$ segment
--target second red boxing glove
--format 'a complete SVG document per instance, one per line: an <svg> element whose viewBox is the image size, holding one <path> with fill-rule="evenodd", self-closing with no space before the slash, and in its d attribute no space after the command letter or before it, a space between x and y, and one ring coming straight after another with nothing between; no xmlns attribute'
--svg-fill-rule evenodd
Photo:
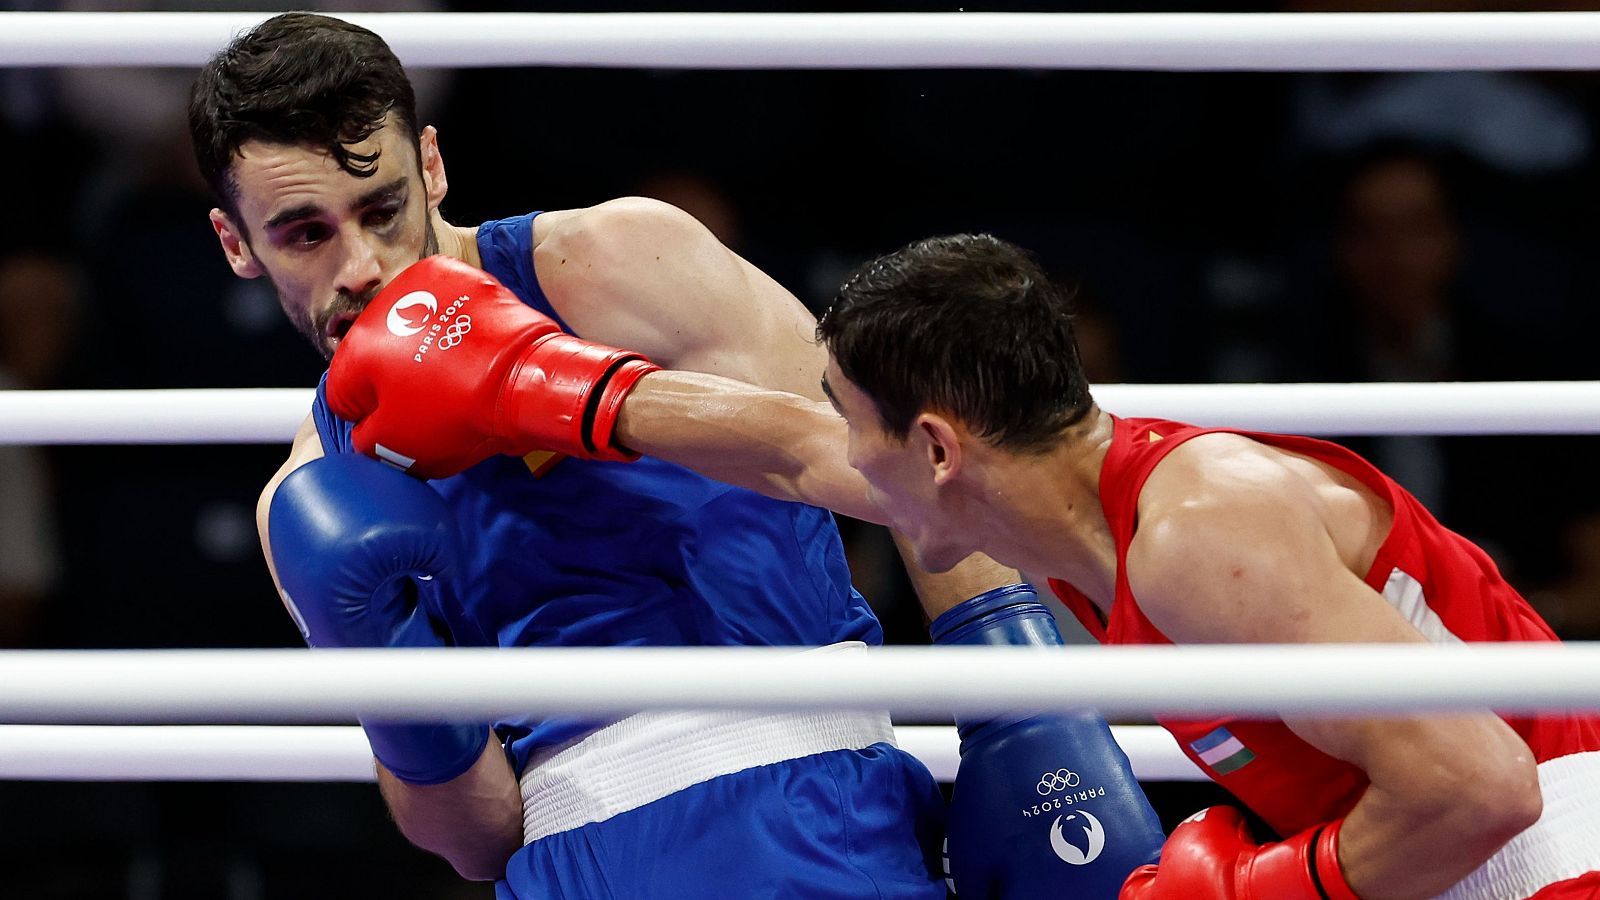
<svg viewBox="0 0 1600 900"><path fill-rule="evenodd" d="M490 275L451 257L434 255L411 266L394 279L357 318L335 352L327 380L326 398L333 413L355 424L353 438L358 449L427 479L453 475L495 454L524 455L535 450L551 450L582 458L628 461L637 455L612 445L612 432L622 399L642 376L659 368L639 354L590 342L564 333L556 322L526 305Z"/></svg>
<svg viewBox="0 0 1600 900"><path fill-rule="evenodd" d="M1177 825L1163 846L1159 864L1139 867L1129 876L1120 893L1119 900L1359 900L1344 879L1337 855L1338 835L1343 819L1316 827L1283 841L1261 845L1255 840L1242 814L1236 808L1220 806L1207 809Z"/></svg>

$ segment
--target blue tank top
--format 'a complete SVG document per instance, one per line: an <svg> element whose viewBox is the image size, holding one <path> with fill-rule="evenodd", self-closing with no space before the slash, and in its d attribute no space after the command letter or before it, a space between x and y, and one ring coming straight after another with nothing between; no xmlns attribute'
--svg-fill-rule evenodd
<svg viewBox="0 0 1600 900"><path fill-rule="evenodd" d="M629 464L533 455L525 459L495 456L458 475L430 483L453 508L470 556L460 610L446 618L458 643L492 646L624 646L733 645L814 646L849 640L882 643L881 628L860 594L853 590L833 516L824 509L771 499L708 479L679 466L648 457ZM562 322L538 286L532 259L532 223L534 214L482 224L477 239L484 268L529 306ZM533 750L569 739L605 723L561 718L497 723L519 774ZM326 406L324 375L312 410L325 453L353 453L351 423L336 418Z"/></svg>

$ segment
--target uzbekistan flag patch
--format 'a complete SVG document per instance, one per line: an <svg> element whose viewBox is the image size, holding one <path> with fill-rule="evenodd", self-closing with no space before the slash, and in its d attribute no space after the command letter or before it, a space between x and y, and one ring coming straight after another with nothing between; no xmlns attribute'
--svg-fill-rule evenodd
<svg viewBox="0 0 1600 900"><path fill-rule="evenodd" d="M1201 761L1219 776L1234 772L1255 759L1255 754L1227 729L1219 727L1200 739L1190 744L1190 748Z"/></svg>

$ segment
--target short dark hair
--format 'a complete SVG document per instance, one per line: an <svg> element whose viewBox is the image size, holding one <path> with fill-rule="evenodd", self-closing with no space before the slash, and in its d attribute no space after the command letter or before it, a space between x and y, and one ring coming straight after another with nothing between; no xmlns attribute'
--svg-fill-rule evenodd
<svg viewBox="0 0 1600 900"><path fill-rule="evenodd" d="M348 147L369 138L391 115L414 136L419 134L413 88L397 57L377 34L337 18L307 13L286 13L272 17L238 37L206 64L193 84L189 106L190 132L200 171L220 203L236 215L236 187L230 169L243 144L253 139L281 145L308 145L326 150L343 169L360 178L375 174L378 154L352 154Z"/></svg>
<svg viewBox="0 0 1600 900"><path fill-rule="evenodd" d="M917 414L931 410L953 415L991 445L1023 453L1045 450L1061 432L1085 418L1093 403L1076 344L1069 298L1026 251L990 235L961 234L924 239L864 264L848 277L816 330L845 376L871 398L887 432L904 441Z"/></svg>

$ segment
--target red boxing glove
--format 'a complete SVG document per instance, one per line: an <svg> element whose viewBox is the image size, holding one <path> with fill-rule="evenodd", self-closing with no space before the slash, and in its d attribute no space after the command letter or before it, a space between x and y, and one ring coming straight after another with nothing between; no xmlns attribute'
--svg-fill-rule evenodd
<svg viewBox="0 0 1600 900"><path fill-rule="evenodd" d="M1159 864L1139 867L1128 877L1119 895L1120 900L1278 900L1359 900L1345 881L1337 857L1337 842L1342 819L1316 827L1281 842L1258 845L1239 809L1219 805L1200 812L1177 826L1165 842Z"/></svg>
<svg viewBox="0 0 1600 900"><path fill-rule="evenodd" d="M548 450L588 459L631 460L638 456L610 443L622 401L641 377L659 368L641 355L589 342L562 332L557 322L530 308L488 274L450 257L433 256L414 264L393 280L355 320L335 354L327 378L326 398L334 414L354 423L355 448L427 479L451 476L495 454L525 455L535 450Z"/></svg>

